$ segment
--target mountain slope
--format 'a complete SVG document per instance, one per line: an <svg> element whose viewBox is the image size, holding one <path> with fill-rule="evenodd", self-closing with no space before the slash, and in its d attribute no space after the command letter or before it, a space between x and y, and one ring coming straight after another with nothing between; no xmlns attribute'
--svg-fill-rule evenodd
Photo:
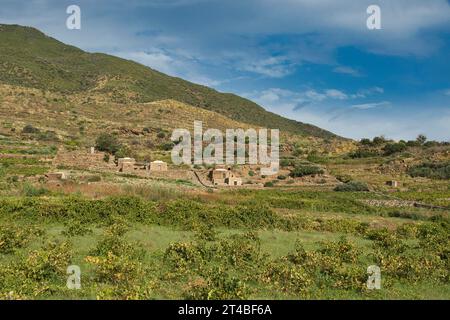
<svg viewBox="0 0 450 320"><path fill-rule="evenodd" d="M75 47L67 45L52 38L33 28L14 25L0 25L0 83L23 86L64 93L74 93L86 91L94 91L108 94L114 102L124 103L131 102L149 102L167 99L173 99L190 105L217 112L234 120L262 127L275 128L297 134L325 138L340 138L332 133L315 126L288 119L267 111L255 103L233 94L218 92L210 88L188 82L179 78L171 77L137 63L104 54L85 52Z"/></svg>

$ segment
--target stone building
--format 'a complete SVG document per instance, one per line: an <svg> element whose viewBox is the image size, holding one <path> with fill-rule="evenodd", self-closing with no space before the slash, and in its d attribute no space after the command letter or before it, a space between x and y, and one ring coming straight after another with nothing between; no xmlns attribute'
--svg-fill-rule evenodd
<svg viewBox="0 0 450 320"><path fill-rule="evenodd" d="M50 181L64 180L67 179L67 174L64 172L51 172L53 173L49 173L45 174L45 177Z"/></svg>
<svg viewBox="0 0 450 320"><path fill-rule="evenodd" d="M118 160L118 164L119 172L133 172L135 168L135 166L136 160L133 158L119 158Z"/></svg>
<svg viewBox="0 0 450 320"><path fill-rule="evenodd" d="M159 160L157 160L150 163L150 171L167 171L168 169L167 163Z"/></svg>
<svg viewBox="0 0 450 320"><path fill-rule="evenodd" d="M391 187L395 187L394 188L398 187L399 184L398 181L392 180L388 181L387 180L386 185L387 185Z"/></svg>
<svg viewBox="0 0 450 320"><path fill-rule="evenodd" d="M213 170L211 175L213 176L211 177L214 185L226 185L226 183L225 181L228 177L228 170L222 168L218 168L218 169Z"/></svg>
<svg viewBox="0 0 450 320"><path fill-rule="evenodd" d="M236 176L231 170L231 168L215 168L211 173L211 178L213 182L214 185L219 186L238 186L242 185L242 179Z"/></svg>
<svg viewBox="0 0 450 320"><path fill-rule="evenodd" d="M227 185L232 186L241 186L242 184L242 180L241 178L236 176L232 173L230 173L230 175L226 180Z"/></svg>

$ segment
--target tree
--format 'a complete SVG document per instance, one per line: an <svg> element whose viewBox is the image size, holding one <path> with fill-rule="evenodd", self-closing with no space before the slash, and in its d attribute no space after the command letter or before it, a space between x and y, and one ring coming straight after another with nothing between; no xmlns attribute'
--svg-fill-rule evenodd
<svg viewBox="0 0 450 320"><path fill-rule="evenodd" d="M383 149L384 153L384 155L388 156L390 155L404 151L407 147L405 143L400 143L390 143L385 145Z"/></svg>
<svg viewBox="0 0 450 320"><path fill-rule="evenodd" d="M121 144L117 140L116 136L106 133L102 133L97 137L96 142L96 147L98 150L114 154L121 148Z"/></svg>
<svg viewBox="0 0 450 320"><path fill-rule="evenodd" d="M419 134L416 139L417 142L421 145L422 145L427 141L427 137L425 135L421 134Z"/></svg>
<svg viewBox="0 0 450 320"><path fill-rule="evenodd" d="M380 145L386 142L386 140L384 136L380 136L378 137L374 137L372 142L374 146L375 145Z"/></svg>

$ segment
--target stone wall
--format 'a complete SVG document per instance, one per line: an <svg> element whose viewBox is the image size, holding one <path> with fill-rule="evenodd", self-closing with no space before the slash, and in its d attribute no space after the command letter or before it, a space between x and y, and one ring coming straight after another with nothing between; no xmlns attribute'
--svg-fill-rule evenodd
<svg viewBox="0 0 450 320"><path fill-rule="evenodd" d="M52 162L52 165L56 167L61 166L73 167L81 169L92 170L107 171L118 170L115 164L113 161L113 157L110 157L109 163L104 161L105 152L97 152L92 154L88 151L71 151L59 150Z"/></svg>

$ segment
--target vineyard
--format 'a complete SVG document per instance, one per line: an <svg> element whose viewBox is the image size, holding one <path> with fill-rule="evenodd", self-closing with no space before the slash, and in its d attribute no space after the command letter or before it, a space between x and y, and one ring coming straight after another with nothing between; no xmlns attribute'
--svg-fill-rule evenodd
<svg viewBox="0 0 450 320"><path fill-rule="evenodd" d="M396 208L369 207L361 200L380 197L369 193L350 193L268 190L252 192L242 190L222 192L221 201L215 201L216 194L207 193L183 200L167 199L153 201L127 196L91 200L78 196L50 198L46 197L12 198L0 200L1 221L0 236L0 294L3 299L176 299L380 299L429 298L446 299L450 296L449 273L449 225L447 212L432 212L417 208L408 208L409 215ZM381 290L368 290L366 283L368 278L367 269L371 264L381 267ZM75 290L67 288L67 268L72 265L80 266L81 289Z"/></svg>

